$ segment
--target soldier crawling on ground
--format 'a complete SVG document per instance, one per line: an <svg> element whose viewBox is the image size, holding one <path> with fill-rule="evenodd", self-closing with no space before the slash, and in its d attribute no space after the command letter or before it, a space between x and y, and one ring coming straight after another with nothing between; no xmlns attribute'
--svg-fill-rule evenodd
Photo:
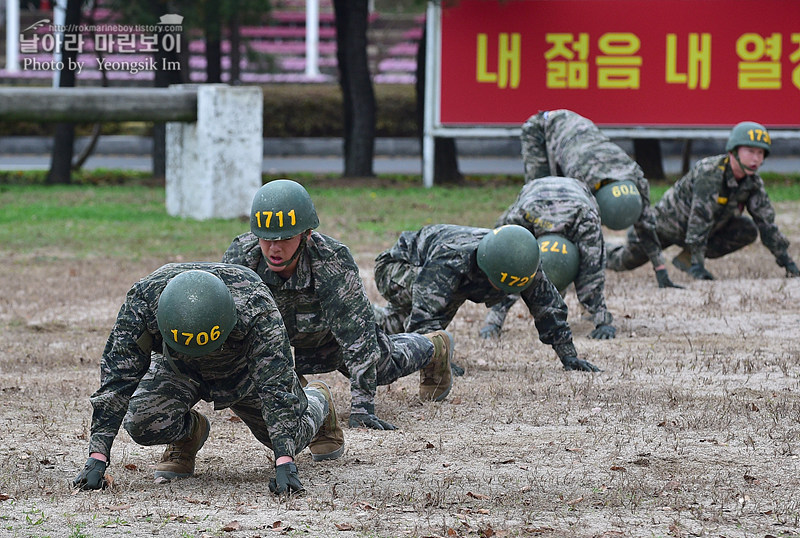
<svg viewBox="0 0 800 538"><path fill-rule="evenodd" d="M616 230L622 230L633 224L633 232L654 269L659 288L678 287L670 280L665 264L665 260L656 230L655 215L650 203L649 185L639 165L614 143L590 120L570 110L560 109L540 112L530 117L522 126L521 143L526 182L549 176L562 176L571 177L583 182L597 198L603 225ZM637 204L639 208L637 217L631 221L620 217L629 214L629 209L635 209Z"/></svg>
<svg viewBox="0 0 800 538"><path fill-rule="evenodd" d="M376 258L375 279L378 290L389 303L386 307L375 306L376 320L388 332L426 332L446 329L466 300L491 306L498 303L508 294L520 294L533 317L541 342L552 347L560 359L565 370L600 371L596 366L578 357L567 320L567 307L559 293L541 269L539 247L535 237L525 228L515 225L506 225L493 230L446 224L428 225L417 231L404 231L394 246L383 252Z"/></svg>
<svg viewBox="0 0 800 538"><path fill-rule="evenodd" d="M574 178L548 176L525 184L514 203L497 219L495 227L513 223L526 228L538 239L541 249L542 267L548 278L563 295L573 281L578 300L596 326L589 336L595 339L613 339L616 334L612 315L607 309L604 295L606 256L598 204L585 185ZM499 337L507 313L520 296L508 295L499 303L491 308L480 331L480 336L484 338ZM632 215L633 221L638 217L638 212ZM619 219L627 217L620 214Z"/></svg>
<svg viewBox="0 0 800 538"><path fill-rule="evenodd" d="M748 120L734 126L726 143L725 154L700 159L687 174L670 187L655 207L656 228L661 246L679 245L684 248L672 261L673 265L699 280L713 280L713 276L705 267L705 258L719 258L754 242L759 233L762 242L774 256L777 264L785 269L787 278L800 276L800 272L788 252L789 242L775 224L775 214L762 179L757 172L772 148L770 135L763 125ZM641 266L647 260L647 253L634 230L628 230L627 245L618 245L608 250L608 268L617 271L626 271ZM742 214L746 208L752 218Z"/></svg>
<svg viewBox="0 0 800 538"><path fill-rule="evenodd" d="M420 372L419 397L423 400L443 401L450 391L452 380L450 365L454 346L452 336L444 331L433 331L427 334L386 334L377 325L356 264L348 248L339 241L313 230L320 224L316 209L306 189L295 181L283 179L266 183L256 194L251 207L250 231L235 238L223 256L223 262L240 264L253 269L271 290L287 328L295 354L295 369L299 375L339 371L351 379L351 402L349 426L391 430L395 426L376 415L374 399L377 385L387 385L411 373Z"/></svg>
<svg viewBox="0 0 800 538"><path fill-rule="evenodd" d="M120 310L101 359L101 386L91 397L93 411L88 460L72 484L81 489L100 489L106 486L105 472L110 458L112 444L122 423L133 440L142 445L169 444L155 470L156 479L167 480L189 477L194 474L196 455L209 436L210 420L192 407L201 400L213 401L216 409L229 408L244 422L258 440L274 452L276 475L268 484L273 493L289 493L303 491L294 458L308 444L315 460L339 458L345 442L340 433L338 445L327 442L338 425L330 389L322 382L311 382L303 389L292 368L291 350L286 330L270 292L257 275L245 267L215 263L167 264L134 284Z"/></svg>

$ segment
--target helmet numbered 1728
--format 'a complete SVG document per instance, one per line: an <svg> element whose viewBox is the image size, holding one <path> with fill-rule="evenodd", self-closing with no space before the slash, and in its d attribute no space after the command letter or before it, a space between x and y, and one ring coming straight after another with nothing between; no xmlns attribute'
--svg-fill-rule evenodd
<svg viewBox="0 0 800 538"><path fill-rule="evenodd" d="M546 234L538 238L541 255L542 269L548 278L552 282L559 292L563 292L574 280L578 275L580 256L575 244L563 236L555 234Z"/></svg>

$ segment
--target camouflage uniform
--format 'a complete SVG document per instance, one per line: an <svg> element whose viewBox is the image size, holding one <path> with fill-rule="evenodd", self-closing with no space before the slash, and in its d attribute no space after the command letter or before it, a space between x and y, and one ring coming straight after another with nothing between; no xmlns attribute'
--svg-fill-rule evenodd
<svg viewBox="0 0 800 538"><path fill-rule="evenodd" d="M753 242L759 234L763 243L779 261L779 265L784 265L781 260L790 260L787 253L789 242L781 233L775 223L775 213L765 189L763 181L758 174L748 175L739 182L734 177L727 154L704 158L697 162L690 171L672 186L655 206L658 235L663 246L678 245L689 250L692 264L704 264L705 258L717 258L739 249ZM612 247L608 253L608 268L617 271L631 270L646 262L646 255L636 235L629 229L627 245ZM742 215L745 207L753 218Z"/></svg>
<svg viewBox="0 0 800 538"><path fill-rule="evenodd" d="M348 248L342 243L312 230L293 276L286 280L268 268L256 236L249 231L235 238L223 256L223 262L240 264L255 270L272 292L282 316L295 352L295 368L298 374L338 371L350 377L352 413L374 414L374 398L377 385L387 385L426 366L433 355L434 347L430 340L419 334L401 334L389 336L378 328L356 264Z"/></svg>
<svg viewBox="0 0 800 538"><path fill-rule="evenodd" d="M190 435L192 422L189 411L200 400L213 401L215 409L229 408L241 418L259 441L273 450L276 457L294 456L311 441L326 417L328 405L322 393L314 389L303 390L292 368L289 341L278 310L268 290L254 272L241 267L216 263L182 263L165 265L134 284L128 293L106 344L101 361L101 386L90 398L93 409L89 453L98 452L108 457L115 437L122 422L133 440L142 445L167 444ZM238 320L222 347L204 356L191 357L165 347L156 320L158 300L167 283L177 274L194 269L207 271L219 277L228 287L236 305Z"/></svg>
<svg viewBox="0 0 800 538"><path fill-rule="evenodd" d="M376 286L389 305L383 309L375 309L381 313L377 321L389 332L405 331L425 333L446 328L455 316L461 305L468 300L477 303L484 303L490 307L498 303L505 297L505 293L493 287L485 274L477 265L476 253L479 242L491 230L455 225L440 224L427 226L416 232L404 231L395 245L382 253L376 259L375 272ZM567 307L556 289L539 267L531 285L520 294L533 317L541 342L552 346L560 358L577 356L567 320Z"/></svg>
<svg viewBox="0 0 800 538"><path fill-rule="evenodd" d="M665 260L656 232L655 214L649 200L649 185L639 165L597 128L594 123L574 112L564 109L541 112L531 117L523 124L521 138L523 160L526 182L547 176L565 176L575 178L584 183L593 194L603 185L604 180L629 180L635 183L641 195L643 208L641 216L633 228L654 268L663 265Z"/></svg>
<svg viewBox="0 0 800 538"><path fill-rule="evenodd" d="M558 234L573 242L578 249L580 258L579 270L574 282L577 297L582 305L590 314L595 325L611 325L614 319L607 309L604 294L606 256L598 206L594 198L583 183L572 178L547 176L525 184L515 201L496 222L495 228L506 224L515 224L526 228L537 237L547 234ZM508 311L519 296L511 295L491 309L485 323L501 327Z"/></svg>

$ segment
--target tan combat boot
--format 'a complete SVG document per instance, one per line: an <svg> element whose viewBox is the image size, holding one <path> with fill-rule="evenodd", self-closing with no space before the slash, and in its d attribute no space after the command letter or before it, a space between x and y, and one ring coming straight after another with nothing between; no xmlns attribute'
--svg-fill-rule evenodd
<svg viewBox="0 0 800 538"><path fill-rule="evenodd" d="M204 415L193 409L189 412L192 417L192 429L189 437L169 444L163 454L154 474L156 479L161 478L169 480L190 477L194 472L196 455L207 439L210 431L210 423Z"/></svg>
<svg viewBox="0 0 800 538"><path fill-rule="evenodd" d="M339 424L332 396L329 387L324 383L320 381L315 381L308 384L306 388L312 388L317 390L323 394L327 401L329 407L327 416L317 434L308 445L311 452L313 461L333 460L338 458L343 454L345 441L343 431Z"/></svg>
<svg viewBox="0 0 800 538"><path fill-rule="evenodd" d="M687 249L683 249L678 255L673 258L672 263L675 267L682 271L687 272L689 271L691 264L691 253Z"/></svg>
<svg viewBox="0 0 800 538"><path fill-rule="evenodd" d="M440 330L425 335L434 345L434 353L429 364L420 371L419 398L424 401L443 401L448 394L452 385L451 361L454 353L454 340L448 331Z"/></svg>

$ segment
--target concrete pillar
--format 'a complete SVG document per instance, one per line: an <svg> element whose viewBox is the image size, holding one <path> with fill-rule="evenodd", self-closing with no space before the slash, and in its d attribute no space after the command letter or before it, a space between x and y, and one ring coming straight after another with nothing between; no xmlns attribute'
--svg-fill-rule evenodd
<svg viewBox="0 0 800 538"><path fill-rule="evenodd" d="M230 87L224 84L197 85L198 118L196 123L168 122L166 130L167 159L166 166L166 208L169 215L203 220L213 218L235 218L248 215L253 197L262 184L261 176L263 149L263 101L261 88L253 86Z"/></svg>

